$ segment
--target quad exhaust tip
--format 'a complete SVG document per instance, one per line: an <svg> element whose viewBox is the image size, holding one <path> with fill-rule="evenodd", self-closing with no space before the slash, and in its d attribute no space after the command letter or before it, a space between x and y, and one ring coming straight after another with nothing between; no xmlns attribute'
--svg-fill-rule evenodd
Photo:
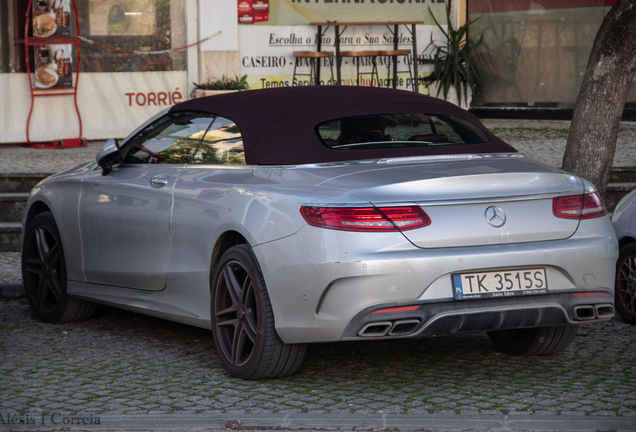
<svg viewBox="0 0 636 432"><path fill-rule="evenodd" d="M420 326L420 319L408 319L406 320L375 322L367 324L358 332L358 336L363 337L380 337L388 335L391 336L401 336L411 334Z"/></svg>
<svg viewBox="0 0 636 432"><path fill-rule="evenodd" d="M598 304L596 305L578 305L573 308L573 316L574 320L579 321L587 321L597 319L609 319L613 317L615 313L613 305L609 304Z"/></svg>
<svg viewBox="0 0 636 432"><path fill-rule="evenodd" d="M367 324L358 332L358 336L363 337L405 336L414 333L420 326L420 319L406 319L404 320L373 322ZM574 321L589 321L599 319L610 319L615 315L615 310L613 304L597 304L595 305L579 305L574 307L572 312Z"/></svg>

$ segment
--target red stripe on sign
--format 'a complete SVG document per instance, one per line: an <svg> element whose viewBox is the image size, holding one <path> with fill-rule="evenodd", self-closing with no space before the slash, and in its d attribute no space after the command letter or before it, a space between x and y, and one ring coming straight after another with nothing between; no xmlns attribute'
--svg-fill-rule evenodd
<svg viewBox="0 0 636 432"><path fill-rule="evenodd" d="M372 312L372 314L388 313L397 312L412 311L417 309L420 307L418 305L414 306L401 307L384 309Z"/></svg>

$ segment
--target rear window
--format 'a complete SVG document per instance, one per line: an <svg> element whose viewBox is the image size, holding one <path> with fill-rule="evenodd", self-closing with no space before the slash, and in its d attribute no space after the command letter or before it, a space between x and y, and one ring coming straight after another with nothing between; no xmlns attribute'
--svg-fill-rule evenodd
<svg viewBox="0 0 636 432"><path fill-rule="evenodd" d="M474 124L463 118L442 114L398 113L396 114L379 114L342 118L320 123L316 129L319 137L324 145L331 149L344 150L352 150L440 146L447 146L467 144L476 144L490 142L491 138Z"/></svg>

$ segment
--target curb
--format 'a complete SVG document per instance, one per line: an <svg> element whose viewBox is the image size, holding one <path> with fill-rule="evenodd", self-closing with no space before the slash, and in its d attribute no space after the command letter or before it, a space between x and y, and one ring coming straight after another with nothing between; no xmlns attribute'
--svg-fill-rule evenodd
<svg viewBox="0 0 636 432"><path fill-rule="evenodd" d="M25 296L25 292L24 287L22 283L16 283L12 284L0 284L0 298L6 298L13 299L20 298Z"/></svg>
<svg viewBox="0 0 636 432"><path fill-rule="evenodd" d="M525 415L442 415L429 414L419 415L343 415L261 414L248 415L242 414L216 414L186 415L164 414L116 415L83 414L73 415L54 413L38 413L31 415L15 416L23 419L24 423L10 425L16 430L62 430L154 431L227 430L301 431L306 430L335 431L463 431L467 430L476 431L498 430L503 431L525 430L544 431L597 431L601 430L628 431L636 431L636 417L604 416L547 416Z"/></svg>

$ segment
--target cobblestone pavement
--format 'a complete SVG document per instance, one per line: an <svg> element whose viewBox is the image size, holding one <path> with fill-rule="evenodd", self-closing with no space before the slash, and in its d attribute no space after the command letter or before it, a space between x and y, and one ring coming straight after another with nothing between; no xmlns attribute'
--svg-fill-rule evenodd
<svg viewBox="0 0 636 432"><path fill-rule="evenodd" d="M21 283L22 281L20 265L20 252L0 252L0 285L5 284L14 284Z"/></svg>
<svg viewBox="0 0 636 432"><path fill-rule="evenodd" d="M298 372L290 378L260 381L244 381L230 377L220 363L209 331L102 306L95 318L83 322L57 325L43 323L35 317L25 300L1 300L0 305L0 377L0 414L34 414L53 411L74 415L114 415L183 413L204 415L217 413L242 414L273 413L350 415L375 414L476 414L541 415L629 417L636 420L636 328L616 318L602 324L582 326L572 345L562 354L544 357L514 357L496 351L484 333L406 340L335 343L310 345L305 361Z"/></svg>

